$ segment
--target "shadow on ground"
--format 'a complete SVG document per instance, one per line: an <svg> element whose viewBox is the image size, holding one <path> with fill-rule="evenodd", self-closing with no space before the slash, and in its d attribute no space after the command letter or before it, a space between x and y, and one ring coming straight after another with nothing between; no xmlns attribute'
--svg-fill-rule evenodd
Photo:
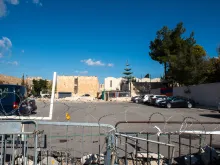
<svg viewBox="0 0 220 165"><path fill-rule="evenodd" d="M200 116L207 117L220 119L220 114L200 114Z"/></svg>

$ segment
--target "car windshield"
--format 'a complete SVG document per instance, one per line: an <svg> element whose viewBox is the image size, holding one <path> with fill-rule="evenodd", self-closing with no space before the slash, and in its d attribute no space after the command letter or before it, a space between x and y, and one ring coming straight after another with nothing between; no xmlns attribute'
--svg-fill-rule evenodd
<svg viewBox="0 0 220 165"><path fill-rule="evenodd" d="M172 100L176 97L168 97L167 100Z"/></svg>

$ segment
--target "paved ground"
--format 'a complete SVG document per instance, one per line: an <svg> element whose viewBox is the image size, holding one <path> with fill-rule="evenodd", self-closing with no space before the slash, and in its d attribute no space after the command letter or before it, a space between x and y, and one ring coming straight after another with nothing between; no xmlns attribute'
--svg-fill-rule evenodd
<svg viewBox="0 0 220 165"><path fill-rule="evenodd" d="M214 111L201 109L173 108L171 109L154 107L141 104L127 103L118 103L114 102L106 103L87 103L55 102L54 105L53 117L52 121L66 121L66 111L70 114L71 117L70 122L98 122L100 117L107 116L101 119L101 123L110 124L114 125L117 121L128 120L149 120L149 119L153 113L159 113L163 115L153 115L152 120L163 120L163 117L165 117L167 121L170 117L170 120L179 121L183 120L184 117L191 117L201 121L220 121L220 113ZM49 117L49 113L50 103L48 102L37 102L38 107L37 114L31 116Z"/></svg>
<svg viewBox="0 0 220 165"><path fill-rule="evenodd" d="M153 132L157 133L159 129L164 132L184 130L202 130L211 131L213 130L220 131L220 129L217 124L207 125L197 125L192 123L195 121L209 121L211 122L220 121L220 114L214 111L197 109L193 109L179 108L175 109L159 108L140 104L128 103L117 103L113 102L109 103L75 103L67 102L63 103L55 101L52 121L61 122L73 122L96 123L100 120L100 123L109 124L114 126L118 121L141 121L145 120L160 121L183 121L184 117L189 117L185 125L181 123L177 124L168 125L164 123L158 124L120 124L117 131L126 132L134 132L138 133L143 132ZM100 131L104 136L99 137L99 129L92 127L56 126L47 126L43 125L38 128L44 130L48 137L48 146L52 150L64 150L68 149L72 156L81 156L87 153L99 153L99 139L100 141L100 148L102 153L105 149L105 137L110 129L105 128L101 128ZM38 102L38 112L33 116L49 117L49 102ZM187 154L189 151L189 137L181 137L181 154ZM176 154L179 154L179 137L172 135L170 141L170 143L177 145L176 150ZM124 154L125 144L125 138L120 138L118 142L120 153L122 155ZM191 152L198 152L199 136L196 136L191 145L195 148ZM204 146L210 142L210 136L201 136L205 138L202 140L201 145ZM161 146L160 149L162 154L168 156L168 147ZM136 142L133 140L128 140L129 145L127 151L132 152L134 148L130 147ZM139 146L142 146L141 151L146 152L147 142L139 142ZM151 152L157 152L158 145L150 144ZM214 135L212 144L219 144L220 138ZM159 140L167 143L169 140L168 136L161 136ZM157 134L152 134L148 136L152 140L158 140ZM68 121L66 120L66 113L67 111L72 118ZM140 136L146 138L146 135L138 135Z"/></svg>

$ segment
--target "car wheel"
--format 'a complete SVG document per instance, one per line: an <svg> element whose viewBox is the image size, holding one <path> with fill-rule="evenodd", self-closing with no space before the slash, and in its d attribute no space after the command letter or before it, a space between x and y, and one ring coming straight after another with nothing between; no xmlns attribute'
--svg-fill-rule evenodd
<svg viewBox="0 0 220 165"><path fill-rule="evenodd" d="M188 103L187 107L191 109L192 108L192 104L190 103Z"/></svg>
<svg viewBox="0 0 220 165"><path fill-rule="evenodd" d="M137 100L134 102L139 103L139 101Z"/></svg>
<svg viewBox="0 0 220 165"><path fill-rule="evenodd" d="M167 108L171 108L172 107L170 103L167 103Z"/></svg>

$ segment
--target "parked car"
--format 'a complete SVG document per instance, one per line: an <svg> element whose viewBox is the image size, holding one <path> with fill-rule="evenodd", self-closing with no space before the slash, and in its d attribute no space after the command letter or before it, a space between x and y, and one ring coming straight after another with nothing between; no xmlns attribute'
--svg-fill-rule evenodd
<svg viewBox="0 0 220 165"><path fill-rule="evenodd" d="M139 96L135 96L131 98L131 101L135 103L139 103L143 102L143 97L145 96L141 95Z"/></svg>
<svg viewBox="0 0 220 165"><path fill-rule="evenodd" d="M167 99L167 96L159 96L156 98L155 105L158 106L158 103Z"/></svg>
<svg viewBox="0 0 220 165"><path fill-rule="evenodd" d="M167 97L164 95L152 95L154 96L150 97L150 105L155 105L156 99L164 97Z"/></svg>
<svg viewBox="0 0 220 165"><path fill-rule="evenodd" d="M169 97L165 100L158 102L158 106L162 107L173 108L182 108L186 107L191 108L195 107L195 101L191 100L193 99L184 98L186 97L176 96L172 96L174 97Z"/></svg>
<svg viewBox="0 0 220 165"><path fill-rule="evenodd" d="M150 102L150 98L153 97L153 94L148 94L144 95L143 99L143 103L145 103L149 104Z"/></svg>
<svg viewBox="0 0 220 165"><path fill-rule="evenodd" d="M16 85L10 85L6 84L4 85L0 85L0 98L1 102L0 111L0 115L8 116L13 115L29 115L37 110L37 108L35 100L27 97L27 91L25 87L24 86Z"/></svg>
<svg viewBox="0 0 220 165"><path fill-rule="evenodd" d="M131 98L131 102L135 102L136 98L140 97L138 96L134 96L132 97Z"/></svg>

